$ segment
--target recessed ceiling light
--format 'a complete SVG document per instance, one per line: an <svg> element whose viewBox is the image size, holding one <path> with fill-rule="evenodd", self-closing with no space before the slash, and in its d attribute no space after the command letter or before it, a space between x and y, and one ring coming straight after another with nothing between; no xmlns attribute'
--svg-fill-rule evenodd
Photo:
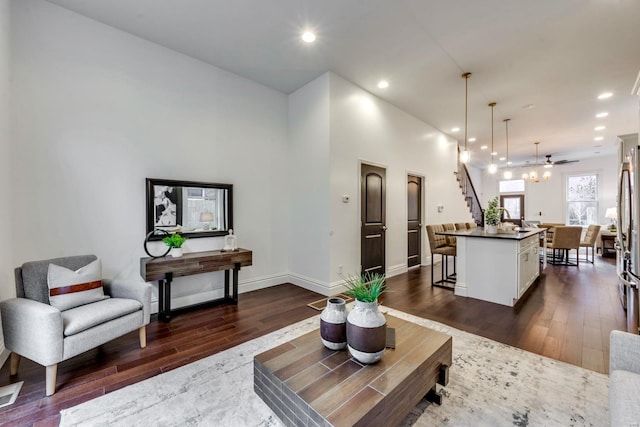
<svg viewBox="0 0 640 427"><path fill-rule="evenodd" d="M600 131L606 129L606 126L598 126L593 129L596 131Z"/></svg>
<svg viewBox="0 0 640 427"><path fill-rule="evenodd" d="M378 82L377 87L381 89L387 88L389 86L389 82L385 80L382 80Z"/></svg>
<svg viewBox="0 0 640 427"><path fill-rule="evenodd" d="M498 154L499 153L495 151L490 154L494 156Z"/></svg>
<svg viewBox="0 0 640 427"><path fill-rule="evenodd" d="M500 157L499 160L502 161L506 160L506 157Z"/></svg>
<svg viewBox="0 0 640 427"><path fill-rule="evenodd" d="M596 113L596 118L602 118L607 117L609 113L607 112L602 112L597 114Z"/></svg>
<svg viewBox="0 0 640 427"><path fill-rule="evenodd" d="M468 141L469 142L475 142L476 140L476 138L472 137L473 138L469 138Z"/></svg>
<svg viewBox="0 0 640 427"><path fill-rule="evenodd" d="M460 128L459 127L455 127L450 130L453 132L459 132L460 130Z"/></svg>
<svg viewBox="0 0 640 427"><path fill-rule="evenodd" d="M487 145L483 145L480 147L482 150L485 150L489 147Z"/></svg>
<svg viewBox="0 0 640 427"><path fill-rule="evenodd" d="M304 42L310 43L314 42L316 39L316 35L313 33L309 31L307 31L303 33L301 37Z"/></svg>
<svg viewBox="0 0 640 427"><path fill-rule="evenodd" d="M598 96L598 99L603 100L601 99L606 99L612 97L613 94L610 92L606 92L601 94Z"/></svg>
<svg viewBox="0 0 640 427"><path fill-rule="evenodd" d="M512 161L508 161L507 164L507 165L511 165L513 162Z"/></svg>
<svg viewBox="0 0 640 427"><path fill-rule="evenodd" d="M594 141L600 141L604 139L604 137L602 136L598 136L594 138Z"/></svg>
<svg viewBox="0 0 640 427"><path fill-rule="evenodd" d="M527 104L522 107L523 109L528 110L535 108L535 104Z"/></svg>

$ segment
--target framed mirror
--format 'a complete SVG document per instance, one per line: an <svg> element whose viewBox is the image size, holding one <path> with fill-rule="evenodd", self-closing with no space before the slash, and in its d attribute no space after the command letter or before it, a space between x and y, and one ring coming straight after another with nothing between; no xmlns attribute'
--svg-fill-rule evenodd
<svg viewBox="0 0 640 427"><path fill-rule="evenodd" d="M146 178L146 199L147 233L157 230L162 230L170 232L178 232L188 238L210 237L227 235L229 230L233 227L232 202L232 184L223 184ZM149 240L161 240L163 235L159 234L150 236Z"/></svg>

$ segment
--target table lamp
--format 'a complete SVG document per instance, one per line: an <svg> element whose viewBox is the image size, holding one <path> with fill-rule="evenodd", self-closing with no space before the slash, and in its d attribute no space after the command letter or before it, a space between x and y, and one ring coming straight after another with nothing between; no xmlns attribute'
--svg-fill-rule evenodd
<svg viewBox="0 0 640 427"><path fill-rule="evenodd" d="M209 212L202 212L200 215L200 222L204 223L203 228L205 230L209 230L211 226L208 224L214 220L213 213Z"/></svg>
<svg viewBox="0 0 640 427"><path fill-rule="evenodd" d="M610 219L611 223L609 227L609 231L613 231L616 230L617 211L617 207L611 207L606 209L605 217Z"/></svg>

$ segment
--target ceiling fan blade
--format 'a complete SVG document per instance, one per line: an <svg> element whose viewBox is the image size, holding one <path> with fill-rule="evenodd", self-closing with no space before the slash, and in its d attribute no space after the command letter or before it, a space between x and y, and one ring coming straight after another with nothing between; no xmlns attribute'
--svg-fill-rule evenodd
<svg viewBox="0 0 640 427"><path fill-rule="evenodd" d="M580 161L578 160L559 160L554 162L554 165L560 165L572 163L576 163Z"/></svg>

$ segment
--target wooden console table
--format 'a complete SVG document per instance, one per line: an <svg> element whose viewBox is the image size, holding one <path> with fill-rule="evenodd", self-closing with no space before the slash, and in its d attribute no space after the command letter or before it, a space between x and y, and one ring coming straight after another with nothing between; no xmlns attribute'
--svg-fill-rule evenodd
<svg viewBox="0 0 640 427"><path fill-rule="evenodd" d="M159 318L166 322L170 321L172 312L171 307L171 285L173 278L178 277L225 270L224 287L224 296L221 298L181 308L173 311L173 313L215 304L225 302L237 304L238 298L238 272L240 268L252 265L252 251L244 249L239 249L235 251L214 251L187 253L178 258L167 257L157 258L146 257L140 259L140 272L143 279L148 282L157 280L159 284ZM232 282L230 283L230 271L232 271Z"/></svg>

